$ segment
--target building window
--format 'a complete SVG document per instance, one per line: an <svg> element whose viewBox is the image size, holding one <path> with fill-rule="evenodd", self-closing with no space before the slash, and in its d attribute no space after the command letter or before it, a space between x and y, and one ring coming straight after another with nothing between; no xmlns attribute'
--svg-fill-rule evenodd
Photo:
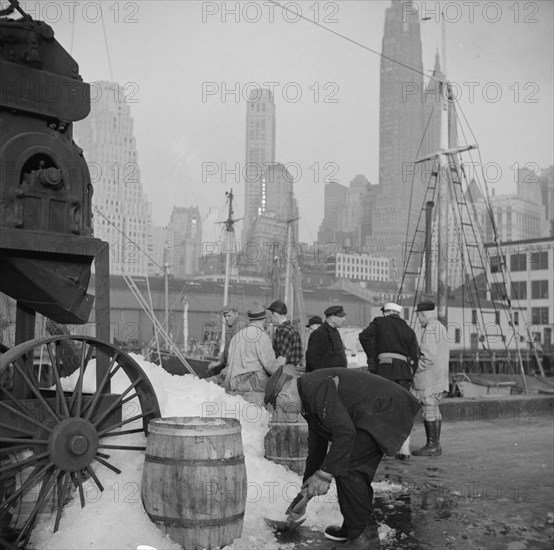
<svg viewBox="0 0 554 550"><path fill-rule="evenodd" d="M531 270L541 270L548 269L548 255L547 251L543 251L539 252L535 252L530 255Z"/></svg>
<svg viewBox="0 0 554 550"><path fill-rule="evenodd" d="M501 256L494 256L490 258L491 273L496 273L501 272Z"/></svg>
<svg viewBox="0 0 554 550"><path fill-rule="evenodd" d="M512 254L510 258L510 270L515 272L516 271L526 271L526 254Z"/></svg>
<svg viewBox="0 0 554 550"><path fill-rule="evenodd" d="M461 341L461 330L458 328L456 328L455 331L455 343L460 343Z"/></svg>
<svg viewBox="0 0 554 550"><path fill-rule="evenodd" d="M539 280L537 281L531 281L531 299L548 299L548 280Z"/></svg>
<svg viewBox="0 0 554 550"><path fill-rule="evenodd" d="M475 310L472 310L472 324L477 324L477 310L473 309Z"/></svg>
<svg viewBox="0 0 554 550"><path fill-rule="evenodd" d="M476 333L471 333L470 336L470 343L475 344L478 342L478 334Z"/></svg>
<svg viewBox="0 0 554 550"><path fill-rule="evenodd" d="M495 323L496 325L500 325L500 313L499 311L495 311Z"/></svg>
<svg viewBox="0 0 554 550"><path fill-rule="evenodd" d="M531 320L532 324L536 324L545 325L549 324L549 307L532 307L531 310Z"/></svg>
<svg viewBox="0 0 554 550"><path fill-rule="evenodd" d="M491 287L491 300L504 300L506 297L506 287L505 283L493 283Z"/></svg>
<svg viewBox="0 0 554 550"><path fill-rule="evenodd" d="M513 321L515 326L519 325L519 312L515 311L517 312L513 312Z"/></svg>
<svg viewBox="0 0 554 550"><path fill-rule="evenodd" d="M512 293L511 297L515 299L520 299L522 300L527 299L527 281L516 281L512 283Z"/></svg>

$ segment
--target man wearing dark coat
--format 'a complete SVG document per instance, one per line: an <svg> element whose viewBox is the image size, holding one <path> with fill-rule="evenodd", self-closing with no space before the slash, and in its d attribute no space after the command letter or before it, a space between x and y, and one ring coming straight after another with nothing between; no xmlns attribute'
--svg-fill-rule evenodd
<svg viewBox="0 0 554 550"><path fill-rule="evenodd" d="M400 316L403 307L391 301L383 305L381 309L383 316L375 318L366 329L359 334L359 340L366 354L369 372L373 373L393 381L409 391L417 367L419 350L416 333ZM409 436L395 458L406 460L411 456Z"/></svg>
<svg viewBox="0 0 554 550"><path fill-rule="evenodd" d="M336 482L339 505L343 518L342 526L329 526L325 532L325 537L338 542L345 542L339 547L348 550L375 550L380 548L377 523L374 516L372 482L383 454L394 456L412 429L414 418L420 407L418 400L400 386L379 376L344 368L325 368L294 378L279 368L271 377L266 387L265 402L289 411L293 408L301 413L308 425L308 453L303 480L303 488L310 497L327 493L333 476Z"/></svg>
<svg viewBox="0 0 554 550"><path fill-rule="evenodd" d="M369 372L379 375L396 382L406 389L410 390L410 384L417 368L418 356L418 346L417 337L414 331L400 316L402 309L400 305L390 302L383 305L381 309L383 316L375 318L359 335L359 340L366 354Z"/></svg>
<svg viewBox="0 0 554 550"><path fill-rule="evenodd" d="M306 373L323 368L336 367L347 367L347 361L345 349L338 328L343 324L346 313L342 306L338 305L328 307L324 312L326 318L322 325L310 334L306 354Z"/></svg>

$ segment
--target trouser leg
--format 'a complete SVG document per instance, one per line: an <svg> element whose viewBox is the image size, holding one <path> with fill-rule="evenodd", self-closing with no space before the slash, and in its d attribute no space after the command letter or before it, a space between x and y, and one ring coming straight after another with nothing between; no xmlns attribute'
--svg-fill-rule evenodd
<svg viewBox="0 0 554 550"><path fill-rule="evenodd" d="M360 536L366 527L377 526L373 508L373 489L371 484L383 454L371 436L364 432L358 432L356 443L353 451L349 470L346 475L336 477L337 490L340 510L343 516L348 538L352 539Z"/></svg>

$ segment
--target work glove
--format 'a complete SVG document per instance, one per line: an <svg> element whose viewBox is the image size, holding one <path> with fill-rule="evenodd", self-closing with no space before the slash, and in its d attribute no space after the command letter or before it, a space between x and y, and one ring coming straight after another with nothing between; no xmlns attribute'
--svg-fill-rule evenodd
<svg viewBox="0 0 554 550"><path fill-rule="evenodd" d="M323 470L318 470L310 477L306 480L302 486L302 489L306 489L309 498L320 495L324 495L328 492L332 478L332 475L322 471Z"/></svg>

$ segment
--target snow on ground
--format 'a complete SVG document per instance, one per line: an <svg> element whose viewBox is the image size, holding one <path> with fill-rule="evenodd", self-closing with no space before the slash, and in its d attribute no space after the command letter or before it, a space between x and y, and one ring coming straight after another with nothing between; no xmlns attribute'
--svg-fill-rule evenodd
<svg viewBox="0 0 554 550"><path fill-rule="evenodd" d="M272 531L262 518L285 519L284 512L301 487L301 478L293 472L264 458L264 439L270 417L267 411L236 396L227 395L219 386L191 376L174 376L134 354L134 359L138 362L152 383L161 408L162 417L215 417L238 418L241 422L243 444L248 483L247 499L242 536L225 550L275 549L279 547ZM91 479L85 483L85 507L81 508L77 492L64 508L59 530L53 534L54 517L46 518L37 524L31 538L32 547L41 550L78 550L82 549L109 550L137 549L142 544L161 550L177 550L181 547L169 539L151 522L142 505L140 489L144 459L144 452L110 450L110 462L123 470L119 475L95 462L94 469L105 489L102 493ZM305 526L322 531L328 525L342 523L334 482L328 494L311 500L308 507ZM145 445L145 438L141 433L117 437L117 444L134 445ZM130 384L126 378L115 375L111 391L120 392ZM373 483L376 492L401 490L401 486L385 483ZM138 414L138 403L129 402L124 409L125 416ZM86 378L84 384L85 391L95 389L95 380ZM381 539L390 536L390 529L383 524L380 529ZM89 367L86 372L93 374L95 369Z"/></svg>

